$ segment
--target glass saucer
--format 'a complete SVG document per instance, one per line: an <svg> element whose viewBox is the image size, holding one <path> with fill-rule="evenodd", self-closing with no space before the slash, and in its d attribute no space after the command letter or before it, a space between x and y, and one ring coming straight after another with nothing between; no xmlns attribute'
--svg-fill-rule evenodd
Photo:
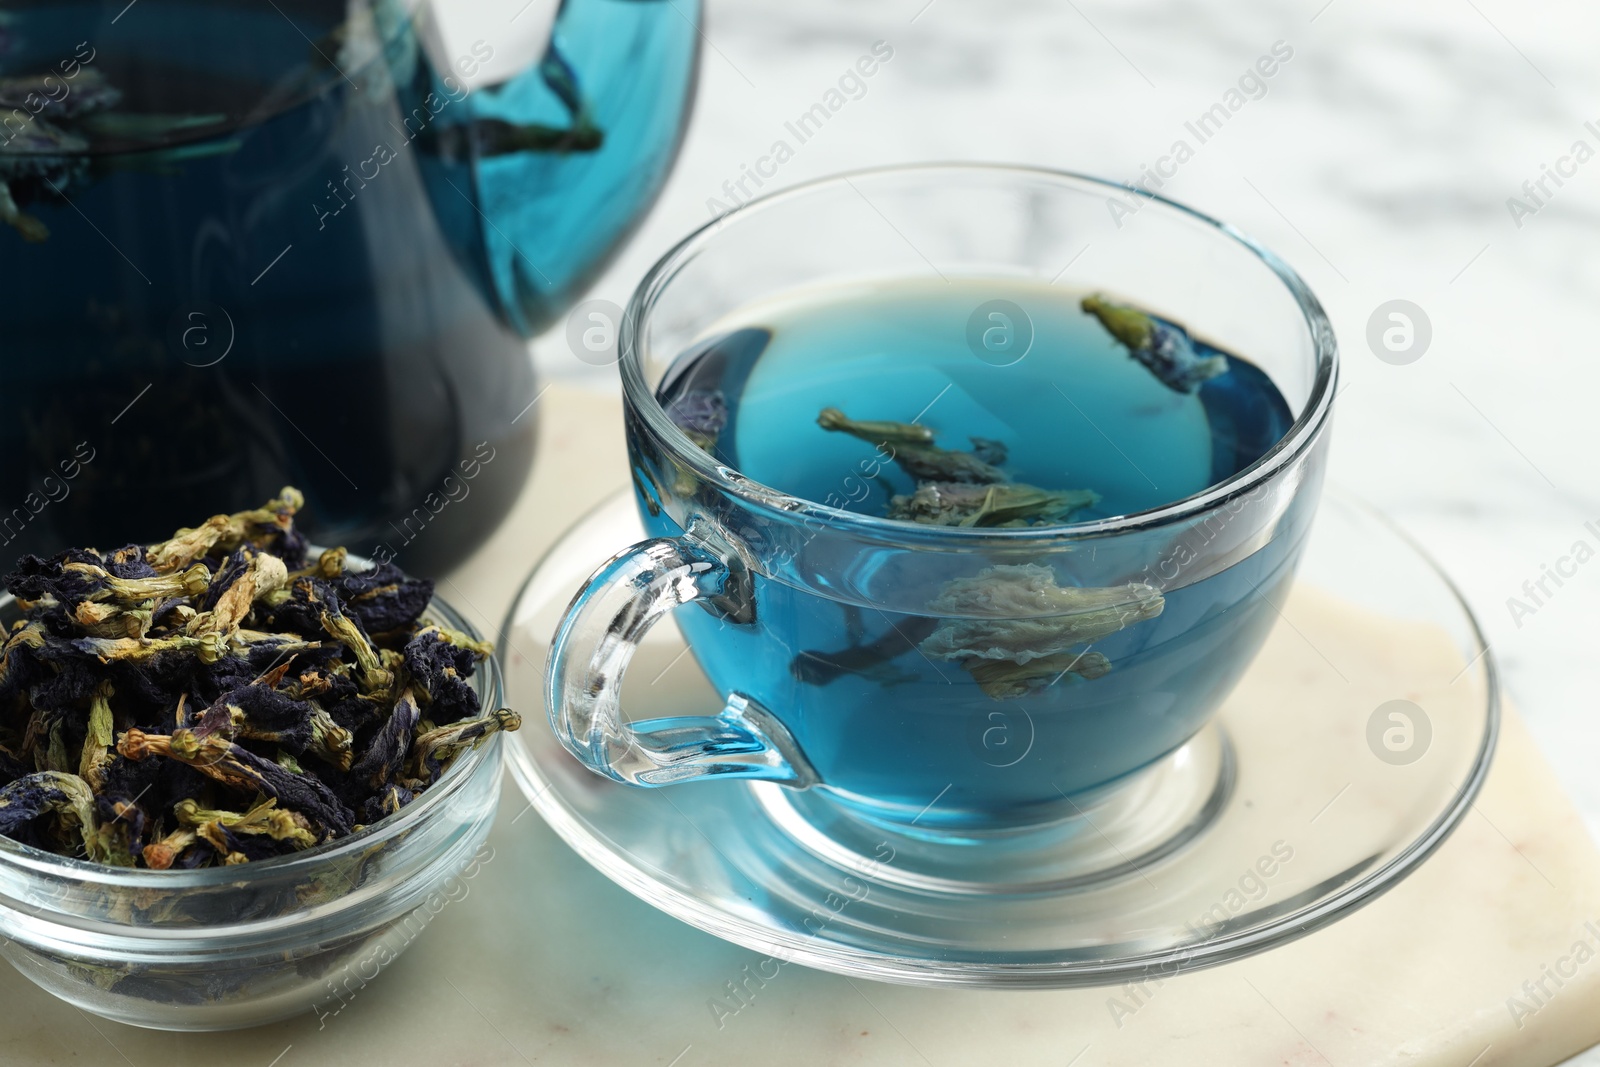
<svg viewBox="0 0 1600 1067"><path fill-rule="evenodd" d="M618 494L577 523L546 555L519 592L501 636L508 696L534 726L507 737L512 772L542 817L585 859L636 896L698 928L774 957L842 974L911 984L1041 988L1122 983L1223 963L1296 939L1356 909L1396 884L1438 847L1468 810L1488 770L1499 722L1497 676L1477 625L1447 579L1405 535L1351 499L1329 491L1324 497L1298 576L1268 643L1211 726L1155 766L1082 803L1064 823L993 838L920 836L854 819L820 793L728 779L649 790L615 783L588 772L536 723L549 638L573 594L603 558L644 537L630 494ZM652 628L627 674L623 708L635 719L698 713L720 705L673 625Z"/></svg>

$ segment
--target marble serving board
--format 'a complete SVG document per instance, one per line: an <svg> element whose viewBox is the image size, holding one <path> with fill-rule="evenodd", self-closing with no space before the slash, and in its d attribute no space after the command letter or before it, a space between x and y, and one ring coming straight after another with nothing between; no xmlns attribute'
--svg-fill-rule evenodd
<svg viewBox="0 0 1600 1067"><path fill-rule="evenodd" d="M1159 1065L1398 1064L1447 1067L1553 1064L1600 1040L1600 856L1512 710L1508 710L1496 764L1474 810L1453 837L1406 882L1355 915L1290 945L1245 961L1144 987L1021 993L887 987L787 965L734 1001L727 990L764 958L665 917L589 868L545 826L508 779L490 858L399 959L335 1013L316 1013L253 1031L191 1035L143 1031L98 1020L50 997L8 968L0 976L0 1062L8 1066L79 1065L303 1067L316 1064L452 1065L579 1064L687 1067L715 1064L805 1065ZM540 465L511 519L480 554L439 585L441 594L492 633L528 567L573 519L627 482L618 404L607 396L554 386L539 402L543 438ZM543 729L543 709L523 707L527 729Z"/></svg>

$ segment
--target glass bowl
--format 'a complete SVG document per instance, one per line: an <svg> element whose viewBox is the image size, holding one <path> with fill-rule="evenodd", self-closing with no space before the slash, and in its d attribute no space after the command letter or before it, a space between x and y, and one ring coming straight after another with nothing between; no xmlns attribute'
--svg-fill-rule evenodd
<svg viewBox="0 0 1600 1067"><path fill-rule="evenodd" d="M500 795L501 735L495 732L483 746L462 753L437 783L400 811L342 840L287 856L240 865L192 870L125 869L57 856L0 836L0 953L36 984L87 1012L126 1024L166 1030L225 1030L267 1023L305 1012L330 1014L379 975L461 891L461 886L477 872ZM502 687L497 661L490 655L471 680L484 708L500 707ZM480 635L456 612L436 598L428 614L475 639ZM19 614L11 596L0 599L0 620L8 623Z"/></svg>

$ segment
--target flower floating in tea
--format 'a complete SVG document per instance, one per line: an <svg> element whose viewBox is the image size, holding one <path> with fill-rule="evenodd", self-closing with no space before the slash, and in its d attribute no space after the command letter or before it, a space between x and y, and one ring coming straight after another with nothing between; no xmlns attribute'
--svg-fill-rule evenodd
<svg viewBox="0 0 1600 1067"><path fill-rule="evenodd" d="M1038 564L990 566L972 577L950 580L927 606L930 614L949 617L918 646L930 658L955 661L968 671L988 695L1001 700L1047 686L1067 672L1092 680L1110 671L1111 663L1097 651L1071 651L1078 646L1091 644L1130 625L1160 615L1165 601L1158 589L1145 583L1086 588L1059 586L1054 570Z"/></svg>
<svg viewBox="0 0 1600 1067"><path fill-rule="evenodd" d="M1061 586L1050 567L1032 564L990 566L974 576L947 581L927 606L927 616L909 623L914 633L897 626L873 642L854 641L849 648L832 652L807 649L790 662L791 674L800 681L824 686L845 673L869 677L882 676L889 661L914 648L930 661L955 661L994 699L1012 699L1047 687L1068 673L1092 681L1112 670L1109 659L1088 647L1103 637L1160 614L1165 604L1160 591L1145 583L1089 588ZM821 410L817 422L825 430L846 433L878 446L918 483L911 494L892 495L885 517L929 525L968 527L1026 527L1064 522L1102 499L1094 490L1051 490L1012 481L1003 468L1009 455L1004 443L974 436L969 452L939 448L932 429L916 423L852 420L836 407Z"/></svg>
<svg viewBox="0 0 1600 1067"><path fill-rule="evenodd" d="M836 407L822 409L816 422L825 430L846 433L878 446L918 483L912 494L892 497L887 517L926 524L952 526L1021 526L1065 522L1076 512L1094 506L1101 497L1091 490L1052 491L1014 482L1001 468L1009 455L1003 442L973 437L971 451L947 450L934 445L934 430L916 423L852 420Z"/></svg>
<svg viewBox="0 0 1600 1067"><path fill-rule="evenodd" d="M1005 484L974 485L962 483L922 482L913 494L892 496L887 517L934 525L959 526L996 526L1029 525L1028 519L1044 522L1063 522L1075 513L1098 503L1099 495L1089 490L1050 491L1027 485Z"/></svg>
<svg viewBox="0 0 1600 1067"><path fill-rule="evenodd" d="M1205 357L1198 355L1186 330L1180 326L1166 322L1129 305L1112 301L1098 294L1092 294L1081 299L1082 310L1096 317L1111 335L1127 349L1130 355L1148 369L1168 388L1181 393L1191 393L1201 384L1228 371L1227 359L1220 355Z"/></svg>
<svg viewBox="0 0 1600 1067"><path fill-rule="evenodd" d="M934 431L919 424L888 421L858 421L850 419L840 409L829 407L819 413L817 423L825 430L847 433L891 452L897 465L917 481L993 484L1009 481L1008 476L996 466L1005 462L1006 450L1002 443L973 437L971 451L948 450L934 446Z"/></svg>
<svg viewBox="0 0 1600 1067"><path fill-rule="evenodd" d="M113 865L186 868L248 862L339 839L398 810L434 784L459 754L521 721L507 709L484 714L468 680L491 647L427 619L432 583L409 578L389 562L353 572L341 548L308 560L305 540L292 523L302 495L289 488L262 508L214 517L159 544L127 546L107 553L77 548L46 560L26 555L5 581L26 615L12 627L0 659L0 833L36 847Z"/></svg>
<svg viewBox="0 0 1600 1067"><path fill-rule="evenodd" d="M698 448L712 455L719 436L727 424L728 412L726 401L720 390L693 390L676 397L666 409L667 416Z"/></svg>

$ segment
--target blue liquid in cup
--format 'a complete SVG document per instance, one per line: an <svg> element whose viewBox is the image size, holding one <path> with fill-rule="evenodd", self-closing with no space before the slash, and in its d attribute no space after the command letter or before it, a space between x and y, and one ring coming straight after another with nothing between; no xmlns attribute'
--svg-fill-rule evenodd
<svg viewBox="0 0 1600 1067"><path fill-rule="evenodd" d="M729 330L687 354L669 371L658 397L669 413L716 393L727 410L726 424L707 450L749 479L806 499L882 517L892 495L912 492L914 481L891 462L872 476L873 444L818 427L818 411L835 406L855 420L917 421L935 430L939 447L963 450L971 436L1002 442L1012 480L1054 490L1093 489L1101 499L1073 521L1132 514L1188 497L1251 467L1288 431L1294 414L1266 374L1246 360L1196 340L1197 355L1224 358L1227 370L1189 394L1167 388L1079 306L1080 294L975 279L950 283L892 283L817 291L741 314ZM927 827L1027 823L1074 796L1142 768L1191 738L1237 681L1273 622L1304 531L1299 502L1281 535L1234 564L1189 585L1178 581L1178 559L1146 559L1118 581L1146 581L1165 591L1162 611L1093 643L1112 670L1092 680L1070 673L1022 695L996 700L960 663L928 654L926 642L947 619L835 601L759 574L754 577L754 620L740 624L692 605L677 609L676 620L713 685L753 696L780 717L834 795L870 813ZM1032 344L1014 362L968 344L970 312L999 297L1023 306ZM842 561L886 592L895 588L896 562L888 557ZM1083 584L1070 553L1042 560L1060 585ZM642 509L652 535L682 533L668 517Z"/></svg>

